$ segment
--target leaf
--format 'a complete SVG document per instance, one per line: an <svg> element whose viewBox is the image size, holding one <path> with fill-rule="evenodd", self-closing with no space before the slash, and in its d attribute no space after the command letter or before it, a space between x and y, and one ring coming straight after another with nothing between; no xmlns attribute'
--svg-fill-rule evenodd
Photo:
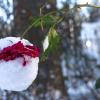
<svg viewBox="0 0 100 100"><path fill-rule="evenodd" d="M95 88L97 89L100 88L100 78L96 80Z"/></svg>
<svg viewBox="0 0 100 100"><path fill-rule="evenodd" d="M45 27L48 26L52 25L57 22L60 18L56 16L50 15L46 15L48 16L44 16L43 20L42 18L43 24Z"/></svg>
<svg viewBox="0 0 100 100"><path fill-rule="evenodd" d="M45 59L49 56L48 55L54 52L57 52L55 51L59 48L58 47L60 40L60 38L56 30L52 27L49 29L48 35L47 34L46 39L48 37L48 43L49 41L48 45L49 44L47 49L46 47L46 49L43 53L41 57L41 59Z"/></svg>
<svg viewBox="0 0 100 100"><path fill-rule="evenodd" d="M59 20L60 18L56 16L50 15L45 15L47 16L43 15L45 16L32 17L31 19L31 23L34 23L34 25L32 26L37 27L41 27L41 22L42 24L42 25L46 27L51 26Z"/></svg>
<svg viewBox="0 0 100 100"><path fill-rule="evenodd" d="M52 27L51 27L48 33L49 44L49 48L53 51L57 49L58 45L60 38L59 40L59 36L56 30Z"/></svg>
<svg viewBox="0 0 100 100"><path fill-rule="evenodd" d="M31 19L31 23L35 23L34 24L33 26L35 27L39 27L41 24L41 17L39 16L35 16L37 17L32 17Z"/></svg>

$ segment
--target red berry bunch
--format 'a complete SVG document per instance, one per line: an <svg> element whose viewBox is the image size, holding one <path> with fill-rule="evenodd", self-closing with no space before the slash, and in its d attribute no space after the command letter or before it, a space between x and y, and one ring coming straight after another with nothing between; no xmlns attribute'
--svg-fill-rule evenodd
<svg viewBox="0 0 100 100"><path fill-rule="evenodd" d="M39 48L35 47L37 46L32 46L28 45L24 46L23 43L22 44L20 40L18 43L14 44L11 46L6 47L2 50L0 52L0 60L5 60L6 61L13 60L19 57L22 57L24 59L23 64L24 67L26 65L26 61L24 56L26 55L34 58L37 57L39 57L39 52L40 52Z"/></svg>

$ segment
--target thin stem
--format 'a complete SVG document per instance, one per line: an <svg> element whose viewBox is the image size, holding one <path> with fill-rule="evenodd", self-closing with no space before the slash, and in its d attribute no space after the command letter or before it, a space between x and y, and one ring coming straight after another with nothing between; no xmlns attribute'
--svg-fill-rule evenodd
<svg viewBox="0 0 100 100"><path fill-rule="evenodd" d="M27 32L37 23L35 22L37 22L41 19L36 20L34 23L33 23L27 28L26 29L23 33L21 37L21 40Z"/></svg>
<svg viewBox="0 0 100 100"><path fill-rule="evenodd" d="M54 27L64 19L64 17L60 18L57 22L54 23L53 27Z"/></svg>

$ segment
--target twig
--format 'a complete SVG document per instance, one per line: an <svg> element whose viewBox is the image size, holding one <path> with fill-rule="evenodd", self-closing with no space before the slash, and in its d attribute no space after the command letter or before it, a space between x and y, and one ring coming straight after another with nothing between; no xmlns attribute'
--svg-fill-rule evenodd
<svg viewBox="0 0 100 100"><path fill-rule="evenodd" d="M86 4L78 4L77 3L76 8L87 7L100 8L100 6L89 4L88 5L88 1Z"/></svg>
<svg viewBox="0 0 100 100"><path fill-rule="evenodd" d="M36 19L38 20L33 23L27 28L26 29L23 33L21 37L21 40L27 32L37 23L35 22L37 22L41 19Z"/></svg>
<svg viewBox="0 0 100 100"><path fill-rule="evenodd" d="M40 9L40 16L42 16L42 10L46 5L45 3ZM43 25L42 18L40 19L41 23L41 27L42 31L44 30Z"/></svg>

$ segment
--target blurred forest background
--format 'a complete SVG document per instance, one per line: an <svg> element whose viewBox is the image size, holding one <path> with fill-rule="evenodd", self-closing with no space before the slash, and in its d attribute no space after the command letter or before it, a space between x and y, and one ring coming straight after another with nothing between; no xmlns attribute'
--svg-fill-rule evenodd
<svg viewBox="0 0 100 100"><path fill-rule="evenodd" d="M40 62L39 67L39 71L37 79L33 82L33 83L27 90L20 92L4 91L0 90L0 100L100 100L100 89L95 89L95 83L96 79L100 78L100 9L93 8L89 8L85 7L86 8L79 9L75 9L72 11L68 13L62 13L58 12L57 11L56 16L64 16L64 17L63 21L59 23L56 27L57 31L59 34L61 38L59 49L52 54L49 55L47 60ZM40 15L40 9L44 4L43 13L44 14L50 12L54 10L65 9L69 9L73 7L77 4L83 4L89 2L87 3L93 4L100 5L100 0L0 0L0 37L13 36L21 36L25 29L29 26L31 21L31 17L41 16ZM49 27L49 26L43 29L42 31L40 27L37 27L39 28L34 27L30 30L27 33L25 37L27 39L31 42L38 45L41 49L42 51L42 42L48 31Z"/></svg>

